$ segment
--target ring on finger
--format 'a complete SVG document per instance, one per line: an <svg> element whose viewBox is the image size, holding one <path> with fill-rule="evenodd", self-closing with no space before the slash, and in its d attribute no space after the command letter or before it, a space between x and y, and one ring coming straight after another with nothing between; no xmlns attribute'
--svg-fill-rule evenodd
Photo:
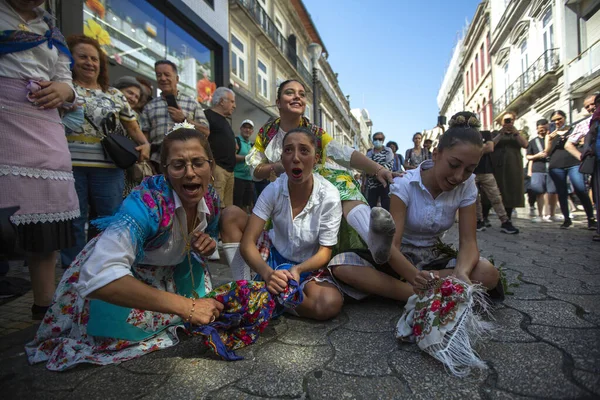
<svg viewBox="0 0 600 400"><path fill-rule="evenodd" d="M217 318L213 315L211 318L210 323L214 322L216 319Z"/></svg>

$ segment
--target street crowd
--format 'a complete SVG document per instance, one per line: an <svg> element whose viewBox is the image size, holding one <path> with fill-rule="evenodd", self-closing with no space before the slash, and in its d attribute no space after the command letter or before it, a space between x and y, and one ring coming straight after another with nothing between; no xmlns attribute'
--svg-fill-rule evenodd
<svg viewBox="0 0 600 400"><path fill-rule="evenodd" d="M529 142L514 126L516 115L506 114L499 132L481 131L477 115L464 111L453 116L435 148L418 133L413 136L414 147L399 155L397 143L387 142L382 132L373 134L373 149L364 154L340 143L305 117L306 89L297 79L285 80L277 90L278 117L265 121L251 144L256 125L249 118L236 128L228 122L236 109L235 92L225 87L216 88L209 110L178 90L178 65L166 59L155 62L155 73L160 95L152 97L151 83L142 78L124 77L110 85L107 58L96 40L83 36L62 37L38 1L0 0L0 29L5 32L0 61L1 104L0 127L0 208L20 206L11 218L30 270L34 299L32 318L42 321L37 334L26 347L28 360L61 371L81 363L115 364L178 344L181 328L211 326L217 329L234 312L249 324L244 334L227 339L233 348L252 343L271 317L276 298L294 295L299 300L285 311L305 319L326 320L339 315L346 297L360 300L372 294L404 302L450 276L466 285L478 284L492 298L503 298L498 269L479 254L476 232L490 225L487 218L493 206L504 233L519 233L511 221L514 208L524 206L525 190L521 149L527 147L529 190L539 209L534 221L555 221L556 193L563 216L562 228L570 227L569 186L586 210L589 228L597 229L581 160L593 158L592 185L598 197L598 113L570 129L563 111L554 111L551 122L538 120L537 136ZM227 293L213 291L207 259L216 256L219 241L235 282L227 285ZM137 153L137 162L124 168L119 160L122 155L106 145L115 135L128 139ZM459 245L458 254L441 247L443 235L458 219ZM57 288L53 282L58 251L65 272ZM429 309L432 315L451 315L458 303ZM588 112L594 113L594 98L590 97ZM448 290L464 291L457 284Z"/></svg>

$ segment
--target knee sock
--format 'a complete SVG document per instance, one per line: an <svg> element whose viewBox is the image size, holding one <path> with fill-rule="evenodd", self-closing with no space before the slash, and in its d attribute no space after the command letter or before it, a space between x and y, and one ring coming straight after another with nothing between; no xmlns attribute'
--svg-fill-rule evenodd
<svg viewBox="0 0 600 400"><path fill-rule="evenodd" d="M513 209L512 207L508 208L510 207L505 207L506 212L508 217L508 220L511 221L512 219L512 213Z"/></svg>
<svg viewBox="0 0 600 400"><path fill-rule="evenodd" d="M367 244L375 262L379 264L386 263L389 259L390 251L395 231L395 224L390 214L382 208L378 207L371 209L366 204L360 204L352 209L348 214L347 221L358 233Z"/></svg>
<svg viewBox="0 0 600 400"><path fill-rule="evenodd" d="M251 280L250 269L241 255L239 249L240 243L223 243L223 251L225 254L226 259L231 269L232 275L234 281L241 280Z"/></svg>

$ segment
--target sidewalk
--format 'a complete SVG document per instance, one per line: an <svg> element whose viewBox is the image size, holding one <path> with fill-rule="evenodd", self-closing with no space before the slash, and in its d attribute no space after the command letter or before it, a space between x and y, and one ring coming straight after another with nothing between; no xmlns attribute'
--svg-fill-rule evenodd
<svg viewBox="0 0 600 400"><path fill-rule="evenodd" d="M4 336L0 342L0 376L3 398L88 399L154 398L215 399L299 398L391 399L402 398L431 399L515 399L528 398L561 399L568 398L591 399L600 397L600 243L591 242L592 232L583 229L583 217L568 231L558 229L559 223L534 224L524 219L515 220L515 225L522 230L518 236L500 233L498 220L493 218L494 227L478 234L482 256L493 256L497 265L503 265L513 292L495 312L497 329L490 340L477 349L489 366L489 370L462 380L448 375L440 363L425 355L414 345L400 343L394 339L393 331L402 311L402 304L373 298L362 303L347 302L341 315L331 321L320 323L284 316L270 325L256 344L238 352L246 359L238 362L224 362L211 357L198 339L183 337L179 345L115 366L81 366L64 373L51 373L42 365L28 366L21 346L35 335L35 325ZM0 316L11 310L24 309L27 316L31 303L25 297L0 306ZM210 264L217 282L227 281L228 270L223 264ZM456 224L445 240L456 242Z"/></svg>

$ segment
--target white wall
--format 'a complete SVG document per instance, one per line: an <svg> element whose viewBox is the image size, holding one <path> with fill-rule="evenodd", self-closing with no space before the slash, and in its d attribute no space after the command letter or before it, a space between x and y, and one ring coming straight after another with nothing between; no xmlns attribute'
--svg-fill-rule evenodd
<svg viewBox="0 0 600 400"><path fill-rule="evenodd" d="M228 0L214 0L214 10L203 0L182 0L188 6L209 25L223 38L229 42L229 30L228 23L229 19L228 10Z"/></svg>

